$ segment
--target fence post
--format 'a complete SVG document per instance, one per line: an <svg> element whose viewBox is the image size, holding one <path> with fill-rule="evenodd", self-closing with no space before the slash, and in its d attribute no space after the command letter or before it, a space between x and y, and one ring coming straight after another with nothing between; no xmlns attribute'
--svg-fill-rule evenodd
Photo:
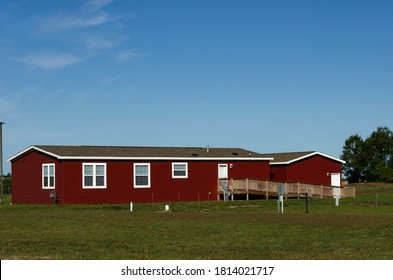
<svg viewBox="0 0 393 280"><path fill-rule="evenodd" d="M300 198L300 182L297 182L297 196L299 200Z"/></svg>
<svg viewBox="0 0 393 280"><path fill-rule="evenodd" d="M306 213L309 213L309 206L310 194L307 189L306 196Z"/></svg>
<svg viewBox="0 0 393 280"><path fill-rule="evenodd" d="M319 186L321 187L321 193L320 197L322 200L323 196L323 185Z"/></svg>
<svg viewBox="0 0 393 280"><path fill-rule="evenodd" d="M248 202L249 198L249 180L250 179L246 178L246 199Z"/></svg>
<svg viewBox="0 0 393 280"><path fill-rule="evenodd" d="M270 199L269 198L268 187L269 189L269 182L270 181L266 180L266 200Z"/></svg>
<svg viewBox="0 0 393 280"><path fill-rule="evenodd" d="M220 181L221 180L217 179L217 201L220 201Z"/></svg>

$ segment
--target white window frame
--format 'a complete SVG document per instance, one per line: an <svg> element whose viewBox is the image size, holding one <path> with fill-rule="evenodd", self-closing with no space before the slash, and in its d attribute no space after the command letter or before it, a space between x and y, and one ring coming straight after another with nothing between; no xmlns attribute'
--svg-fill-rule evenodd
<svg viewBox="0 0 393 280"><path fill-rule="evenodd" d="M188 163L186 162L172 162L172 178L188 178ZM185 175L175 175L175 165L184 165L185 167Z"/></svg>
<svg viewBox="0 0 393 280"><path fill-rule="evenodd" d="M133 174L134 188L151 188L151 174L150 163L134 163L133 166ZM147 172L148 180L148 184L146 185L137 185L137 181L136 178L137 176L136 171L136 167L138 166L147 166L148 168L148 174Z"/></svg>
<svg viewBox="0 0 393 280"><path fill-rule="evenodd" d="M44 163L46 164L42 164L42 189L55 189L55 164L53 163ZM50 176L50 168L53 167L53 182L53 186L51 186L50 181L50 179L52 176ZM46 166L48 169L48 175L46 177L45 175L44 171L45 169ZM45 178L47 177L48 178L47 183L48 181L48 186L45 186Z"/></svg>
<svg viewBox="0 0 393 280"><path fill-rule="evenodd" d="M106 163L83 163L82 166L82 183L83 189L103 189L107 188L107 172ZM85 177L90 175L85 175L85 166L89 166L89 165L93 166L93 173L92 175L93 179L92 186L86 186L85 183ZM104 166L104 185L102 186L97 186L97 166Z"/></svg>

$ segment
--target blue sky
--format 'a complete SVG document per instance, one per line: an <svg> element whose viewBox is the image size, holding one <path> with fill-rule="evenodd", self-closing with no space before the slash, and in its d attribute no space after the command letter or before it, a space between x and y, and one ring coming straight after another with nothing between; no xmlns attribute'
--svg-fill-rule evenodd
<svg viewBox="0 0 393 280"><path fill-rule="evenodd" d="M183 146L239 147L263 153L292 151L315 150L337 157L341 154L345 139L356 132L365 138L379 126L393 127L393 1L328 1L198 0L122 1L118 0L66 1L12 1L2 0L0 4L0 121L7 122L3 127L3 150L4 160L33 144L82 145ZM4 162L4 171L9 173L10 163Z"/></svg>

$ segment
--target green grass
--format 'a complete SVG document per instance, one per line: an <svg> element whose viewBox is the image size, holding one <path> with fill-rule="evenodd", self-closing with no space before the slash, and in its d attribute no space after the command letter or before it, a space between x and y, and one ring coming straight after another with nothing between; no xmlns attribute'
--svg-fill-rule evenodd
<svg viewBox="0 0 393 280"><path fill-rule="evenodd" d="M275 199L254 201L169 203L172 212L163 212L165 203L149 204L134 204L134 212L129 212L129 205L11 205L7 203L0 205L0 259L221 259L393 259L393 185L365 184L356 186L357 198L341 199L339 208L334 205L334 199L311 199L310 212L305 214L305 199L289 199L284 202L284 214L277 214L277 203Z"/></svg>

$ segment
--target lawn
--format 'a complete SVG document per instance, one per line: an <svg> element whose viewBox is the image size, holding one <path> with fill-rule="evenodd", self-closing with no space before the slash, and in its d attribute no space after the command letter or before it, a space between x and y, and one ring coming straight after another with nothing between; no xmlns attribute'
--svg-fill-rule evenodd
<svg viewBox="0 0 393 280"><path fill-rule="evenodd" d="M169 203L171 212L164 212L165 204L134 204L134 212L129 212L129 205L13 205L7 203L0 205L0 259L169 259L213 259L217 260L234 259L286 259L290 260L303 259L393 259L393 185L381 184L356 185L357 197L340 199L340 207L335 207L333 199L311 199L309 213L305 214L305 199L289 199L284 201L284 214L277 214L277 203L276 199L246 201L218 202Z"/></svg>

